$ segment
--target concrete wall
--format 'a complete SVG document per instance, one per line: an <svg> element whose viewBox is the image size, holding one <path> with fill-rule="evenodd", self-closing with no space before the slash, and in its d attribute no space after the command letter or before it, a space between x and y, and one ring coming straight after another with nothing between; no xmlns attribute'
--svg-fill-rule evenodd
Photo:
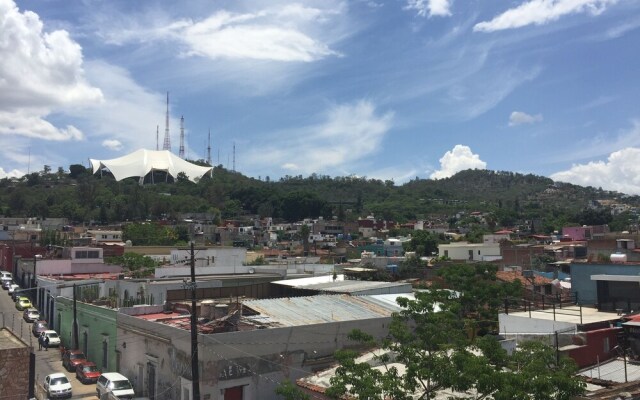
<svg viewBox="0 0 640 400"><path fill-rule="evenodd" d="M178 281L135 280L123 279L125 280L112 280L106 281L102 286L101 297L108 297L110 292L117 294L117 306L127 305L127 301L137 304L163 305L167 298L167 291L172 290L184 290L184 282ZM222 282L218 280L204 280L198 282L198 289L214 288L222 286Z"/></svg>
<svg viewBox="0 0 640 400"><path fill-rule="evenodd" d="M499 316L499 333L503 335L518 334L532 334L536 335L541 334L552 334L556 331L575 329L577 325L571 323L549 320L545 320L534 318L530 318L522 316L517 316L501 313Z"/></svg>
<svg viewBox="0 0 640 400"><path fill-rule="evenodd" d="M379 338L387 334L390 318L375 319L293 327L265 329L206 335L198 334L200 369L201 395L212 400L223 399L225 389L244 385L244 399L278 399L274 391L279 382L286 378L294 380L311 371L324 368L328 365L336 349L355 345L347 339L348 333L356 328L364 330ZM136 385L137 395L148 395L147 372L153 366L156 370L155 395L162 393L163 398L180 398L180 392L184 389L190 391L191 372L189 331L120 314L118 318L119 347L126 343L127 352L122 350L121 371Z"/></svg>
<svg viewBox="0 0 640 400"><path fill-rule="evenodd" d="M575 360L578 367L582 368L593 365L608 360L613 356L612 351L617 344L617 334L623 328L607 328L598 330L590 331L580 335L577 339L582 337L587 338L585 342L578 341L574 344L580 345L580 347L571 349L563 353Z"/></svg>
<svg viewBox="0 0 640 400"><path fill-rule="evenodd" d="M585 263L572 263L570 266L571 281L572 285L571 290L574 295L577 291L579 304L583 304L592 305L597 303L597 282L592 280L590 276L599 274L618 275L640 275L640 264L636 265L622 264L607 264Z"/></svg>

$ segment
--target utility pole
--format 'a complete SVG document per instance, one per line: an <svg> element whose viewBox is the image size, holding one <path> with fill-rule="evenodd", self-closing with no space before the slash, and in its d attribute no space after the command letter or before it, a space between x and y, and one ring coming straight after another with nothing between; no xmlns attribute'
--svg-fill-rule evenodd
<svg viewBox="0 0 640 400"><path fill-rule="evenodd" d="M79 333L78 334L77 312L77 305L76 307L77 300L76 289L76 285L74 282L73 287L73 316L72 337L73 335L72 342L72 349L78 349L78 339Z"/></svg>
<svg viewBox="0 0 640 400"><path fill-rule="evenodd" d="M199 362L198 356L197 327L196 302L196 288L194 243L192 240L190 247L191 256L190 263L191 281L189 285L191 290L191 343L192 363L191 367L192 371L192 391L193 393L192 400L200 400L199 375L199 370L198 366Z"/></svg>

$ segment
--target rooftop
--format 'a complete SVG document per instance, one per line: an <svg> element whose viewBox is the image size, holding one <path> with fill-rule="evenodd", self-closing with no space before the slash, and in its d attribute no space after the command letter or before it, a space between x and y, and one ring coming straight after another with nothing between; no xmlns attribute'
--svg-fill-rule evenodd
<svg viewBox="0 0 640 400"><path fill-rule="evenodd" d="M0 328L0 350L12 349L21 348L25 348L29 346L24 342L10 330L6 328Z"/></svg>
<svg viewBox="0 0 640 400"><path fill-rule="evenodd" d="M556 308L555 314L551 309L509 313L509 316L532 318L544 320L552 320L580 325L602 322L615 321L619 320L621 317L614 312L601 312L594 308L586 307L582 307L581 316L580 315L580 306L569 306L571 307Z"/></svg>
<svg viewBox="0 0 640 400"><path fill-rule="evenodd" d="M353 293L384 288L400 288L404 286L408 287L408 291L410 291L411 285L407 283L397 282L366 281L350 280L344 280L344 275L338 275L336 281L333 280L331 275L317 277L277 281L271 283L275 284L282 285L300 289L314 290L316 291L336 293Z"/></svg>

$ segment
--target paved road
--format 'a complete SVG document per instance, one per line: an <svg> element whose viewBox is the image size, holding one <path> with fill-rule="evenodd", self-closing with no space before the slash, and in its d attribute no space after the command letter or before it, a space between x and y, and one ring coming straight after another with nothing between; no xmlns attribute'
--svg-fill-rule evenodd
<svg viewBox="0 0 640 400"><path fill-rule="evenodd" d="M36 356L36 381L38 384L36 391L36 397L40 400L47 399L42 390L42 383L47 375L56 372L61 372L65 373L72 385L73 399L92 398L97 400L95 384L84 385L75 378L75 373L68 372L62 365L60 351L56 348L39 351L37 340L31 333L31 324L24 321L21 311L16 310L14 303L6 290L0 288L0 326L8 327L17 335L21 337L25 342L31 345Z"/></svg>

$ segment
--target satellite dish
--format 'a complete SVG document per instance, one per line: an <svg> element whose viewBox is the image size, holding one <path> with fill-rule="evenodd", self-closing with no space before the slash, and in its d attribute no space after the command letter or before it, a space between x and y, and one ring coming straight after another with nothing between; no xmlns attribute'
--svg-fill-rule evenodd
<svg viewBox="0 0 640 400"><path fill-rule="evenodd" d="M255 273L255 269L254 268L250 268L248 271L249 274L253 274Z"/></svg>

